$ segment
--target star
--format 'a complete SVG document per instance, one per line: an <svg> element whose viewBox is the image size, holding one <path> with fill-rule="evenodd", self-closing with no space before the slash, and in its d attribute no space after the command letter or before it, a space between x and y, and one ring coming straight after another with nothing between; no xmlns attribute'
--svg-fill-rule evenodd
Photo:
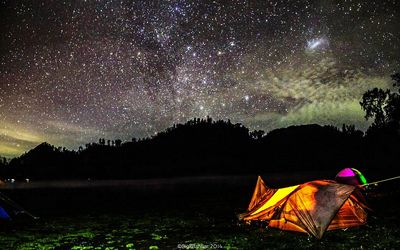
<svg viewBox="0 0 400 250"><path fill-rule="evenodd" d="M210 116L215 120L223 119L241 123L250 129L270 130L291 125L313 123L334 125L352 124L361 129L369 127L359 104L362 94L373 87L391 88L390 76L399 66L399 56L398 1L319 1L255 1L251 3L244 1L161 1L155 4L150 1L78 1L73 4L67 1L44 1L40 4L20 0L0 2L2 13L0 57L0 156L12 157L17 156L44 141L71 149L76 149L89 142L97 142L99 138L129 140L151 136L177 123L182 123L192 118Z"/></svg>

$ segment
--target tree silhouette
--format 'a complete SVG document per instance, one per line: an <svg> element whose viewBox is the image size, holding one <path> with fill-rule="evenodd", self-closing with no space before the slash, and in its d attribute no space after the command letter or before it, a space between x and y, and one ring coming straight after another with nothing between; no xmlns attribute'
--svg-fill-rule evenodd
<svg viewBox="0 0 400 250"><path fill-rule="evenodd" d="M394 82L395 93L388 89L384 90L376 88L368 91L363 95L362 100L360 104L362 108L366 113L365 117L367 120L371 118L374 119L373 123L369 130L369 131L373 130L376 131L384 129L393 131L397 131L400 127L400 94L399 90L400 84L400 72L391 76Z"/></svg>
<svg viewBox="0 0 400 250"><path fill-rule="evenodd" d="M262 138L265 133L263 130L255 130L251 132L250 135L252 138L257 140Z"/></svg>
<svg viewBox="0 0 400 250"><path fill-rule="evenodd" d="M0 168L2 168L6 166L7 164L6 158L4 157L3 159L0 155Z"/></svg>
<svg viewBox="0 0 400 250"><path fill-rule="evenodd" d="M99 145L105 145L105 139L104 138L100 138L99 141Z"/></svg>
<svg viewBox="0 0 400 250"><path fill-rule="evenodd" d="M358 168L362 171L366 169L382 169L396 171L398 167L398 155L400 155L400 136L371 136L358 130L352 125L343 125L341 130L333 126L321 126L316 124L295 126L273 130L264 135L264 130L251 131L241 124L234 124L229 120L213 120L208 117L203 119L195 118L182 124L176 124L149 138L133 139L124 143L119 139L107 141L101 137L97 143L87 143L85 148L81 146L77 152L66 149L60 150L47 143L43 143L26 153L13 159L5 165L0 161L0 176L4 178L57 179L124 179L170 177L175 176L259 174L275 171L282 172L312 170L332 170L336 172L342 168L352 166ZM396 117L397 108L387 109L392 117ZM375 105L377 110L368 114L374 116L379 110L379 98ZM397 104L391 99L386 101L391 105ZM386 112L385 115L382 124L387 124Z"/></svg>

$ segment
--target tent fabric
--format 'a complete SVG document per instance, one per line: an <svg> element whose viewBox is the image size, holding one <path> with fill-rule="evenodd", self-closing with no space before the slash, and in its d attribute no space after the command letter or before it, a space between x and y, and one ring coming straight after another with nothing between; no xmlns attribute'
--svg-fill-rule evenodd
<svg viewBox="0 0 400 250"><path fill-rule="evenodd" d="M256 187L253 193L253 195L249 204L248 209L248 210L252 210L263 198L271 197L275 192L276 190L268 188L266 186L264 182L260 176L259 176L257 180Z"/></svg>
<svg viewBox="0 0 400 250"><path fill-rule="evenodd" d="M4 208L0 206L0 219L10 219L10 217ZM5 184L1 179L0 181L0 186L6 185ZM1 202L1 197L0 200Z"/></svg>
<svg viewBox="0 0 400 250"><path fill-rule="evenodd" d="M351 185L356 186L366 184L367 182L363 174L358 170L354 168L347 168L343 169L336 175L335 180L339 183Z"/></svg>
<svg viewBox="0 0 400 250"><path fill-rule="evenodd" d="M252 214L252 215L257 214L262 211L274 206L280 201L292 192L299 186L297 185L298 186L294 186L278 189L277 189L271 197L260 207L255 211Z"/></svg>
<svg viewBox="0 0 400 250"><path fill-rule="evenodd" d="M367 215L365 208L364 201L357 187L338 183L334 181L326 180L317 180L294 186L278 189L271 189L267 187L260 177L259 177L248 211L240 216L241 220L248 221L260 220L269 222L268 226L272 228L308 233L318 238L322 238L324 231L351 227L365 224Z"/></svg>
<svg viewBox="0 0 400 250"><path fill-rule="evenodd" d="M4 210L5 209L0 206L0 219L7 219L5 220L10 219L10 217L8 213Z"/></svg>

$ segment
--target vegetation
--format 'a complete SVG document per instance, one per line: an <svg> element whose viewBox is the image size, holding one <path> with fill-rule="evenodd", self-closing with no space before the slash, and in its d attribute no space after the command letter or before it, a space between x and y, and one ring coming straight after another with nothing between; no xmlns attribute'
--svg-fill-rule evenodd
<svg viewBox="0 0 400 250"><path fill-rule="evenodd" d="M332 126L306 125L277 129L264 135L264 131L252 131L240 124L234 124L229 121L195 118L183 124L176 124L151 138L139 139L134 138L130 141L123 142L119 139L113 140L102 138L96 143L90 143L74 152L61 147L57 148L47 143L43 143L19 157L13 159L8 162L4 159L0 161L0 175L6 178L25 179L129 179L196 175L255 174L276 171L340 169L346 167L355 167L361 170L385 168L386 171L399 172L397 161L400 154L400 73L392 76L394 83L394 90L373 89L365 93L360 104L366 112L366 119L374 119L373 123L365 134L351 125L343 125L341 130Z"/></svg>
<svg viewBox="0 0 400 250"><path fill-rule="evenodd" d="M370 191L366 196L372 209L369 213L367 225L346 230L327 231L322 239L318 240L303 233L284 231L255 224L247 225L238 222L235 214L245 211L254 187L255 178L242 178L237 182L205 181L207 182L159 186L149 190L142 187L121 187L97 189L79 188L80 189L14 190L10 195L28 205L31 211L42 219L34 221L13 221L0 223L0 245L4 249L151 249L178 249L178 244L197 247L192 249L331 249L390 249L399 245L400 219L398 210L400 193L395 183L389 183L381 186L378 193ZM281 179L291 179L289 175L283 174Z"/></svg>
<svg viewBox="0 0 400 250"><path fill-rule="evenodd" d="M239 223L234 215L245 211L253 189L255 180L245 176L235 177L230 176L193 181L197 178L184 178L183 182L163 184L157 181L151 185L138 185L139 181L133 181L131 185L107 187L80 187L16 189L7 190L7 194L24 206L29 204L29 210L43 219L34 221L3 221L0 225L0 245L7 249L164 249L177 248L179 244L200 249L214 248L233 249L320 248L337 249L384 249L399 245L399 191L397 182L388 182L379 186L372 186L364 192L370 207L368 224L360 227L326 232L322 240L317 240L304 234L282 231L253 225L247 226ZM315 174L329 169L332 174L345 167L355 167L365 173L382 172L399 172L398 161L400 150L398 93L379 89L366 92L360 105L366 110L366 119L374 119L373 125L365 134L351 125L345 125L340 129L330 126L309 125L297 126L274 130L265 135L263 131L250 131L240 124L233 124L229 121L214 121L210 118L191 120L184 124L178 124L150 138L125 142L100 138L98 143L91 143L75 152L43 143L25 154L10 161L0 160L0 176L12 178L56 179L79 178L99 178L104 179L162 177L192 175L241 174L256 174L275 171L280 173L269 174L269 186L277 187L318 178ZM315 170L308 177L304 170ZM296 170L303 174L284 174ZM394 79L398 83L400 77L395 75Z"/></svg>
<svg viewBox="0 0 400 250"><path fill-rule="evenodd" d="M392 137L389 152L387 141L382 141L377 138L371 140L369 134L365 135L351 126L344 125L341 130L331 126L308 125L296 126L274 130L264 136L262 131L249 132L247 128L239 124L233 124L229 121L216 121L208 119L193 119L184 124L175 125L151 138L122 142L118 140L112 141L101 138L98 143L91 143L86 145L85 149L80 148L77 152L55 147L47 143L43 143L25 154L12 160L1 167L0 175L7 178L24 179L126 179L197 175L250 174L277 171L338 169L350 166L360 168L361 170L385 167L389 170L396 171L396 157L400 152L400 143L398 137Z"/></svg>
<svg viewBox="0 0 400 250"><path fill-rule="evenodd" d="M389 89L384 90L376 88L368 91L364 94L362 99L361 106L366 112L365 119L373 118L374 120L372 125L367 132L374 133L379 133L383 132L388 133L398 133L400 128L400 73L398 73L391 76L394 82L393 87L396 89L393 91Z"/></svg>

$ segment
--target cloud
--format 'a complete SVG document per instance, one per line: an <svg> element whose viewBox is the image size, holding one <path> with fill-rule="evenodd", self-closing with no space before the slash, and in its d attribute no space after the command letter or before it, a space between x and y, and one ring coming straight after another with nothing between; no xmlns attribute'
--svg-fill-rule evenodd
<svg viewBox="0 0 400 250"><path fill-rule="evenodd" d="M15 127L15 125L11 126L9 126L1 128L0 129L0 138L3 140L8 140L26 142L40 142L42 139L38 134L30 132L20 128Z"/></svg>
<svg viewBox="0 0 400 250"><path fill-rule="evenodd" d="M43 141L43 137L39 134L35 132L28 130L16 125L12 125L3 121L3 125L0 128L0 155L4 157L13 157L18 155L32 148L39 144Z"/></svg>
<svg viewBox="0 0 400 250"><path fill-rule="evenodd" d="M304 57L304 61L295 66L284 65L277 69L267 69L261 73L262 77L255 79L245 77L240 80L247 89L246 91L252 93L254 100L262 100L262 96L270 96L265 101L265 106L270 107L274 104L284 108L279 111L268 108L259 111L252 115L242 114L242 120L245 125L266 130L293 125L316 123L326 125L340 126L344 123L356 125L359 129L366 130L371 123L364 118L365 113L361 108L360 103L362 96L366 91L375 87L385 89L391 87L391 79L387 76L381 76L370 71L354 70L351 66L339 64L333 56L325 55L321 57ZM259 103L257 107L263 106Z"/></svg>
<svg viewBox="0 0 400 250"><path fill-rule="evenodd" d="M284 127L291 125L307 124L311 124L316 123L323 125L329 125L340 126L343 124L351 124L355 125L358 129L366 130L370 124L364 118L364 113L361 108L357 100L346 100L348 101L336 102L323 102L319 103L315 102L308 104L304 105L300 108L298 110L289 112L287 115L280 117L279 124Z"/></svg>
<svg viewBox="0 0 400 250"><path fill-rule="evenodd" d="M96 129L84 127L67 122L49 120L47 121L41 121L41 123L34 124L21 122L17 125L5 122L3 124L0 128L0 155L7 157L14 157L19 155L45 141L52 144L65 146L73 149L80 145L97 139L101 136L104 136L104 133Z"/></svg>

